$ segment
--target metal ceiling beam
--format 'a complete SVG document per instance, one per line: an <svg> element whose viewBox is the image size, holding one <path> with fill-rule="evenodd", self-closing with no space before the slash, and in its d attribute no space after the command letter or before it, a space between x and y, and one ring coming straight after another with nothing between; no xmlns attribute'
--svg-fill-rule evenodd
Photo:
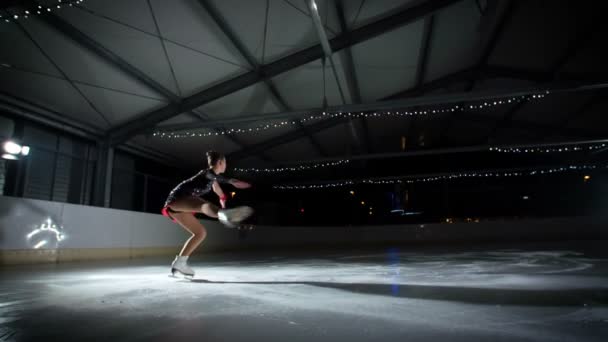
<svg viewBox="0 0 608 342"><path fill-rule="evenodd" d="M419 96L431 91L442 89L461 82L465 82L471 78L475 72L475 68L467 68L444 76L429 82L425 83L418 87L415 86L382 98L381 101L397 100L398 99ZM482 68L478 75L478 80L484 79L501 78L524 80L532 82L547 82L551 81L555 78L551 72L528 70L502 66L493 66L489 65ZM562 73L560 77L560 81L573 81L593 83L594 82L602 82L608 79L608 74L596 73L582 74Z"/></svg>
<svg viewBox="0 0 608 342"><path fill-rule="evenodd" d="M237 49L243 58L246 60L253 70L258 70L259 66L256 61L254 56L250 54L250 53L246 47L241 41L236 33L235 33L221 14L215 7L206 0L198 0L199 4L203 7L223 33ZM290 110L289 107L272 82L272 81L262 75L260 75L270 92L276 104L283 110ZM235 143L242 147L246 145L233 135L227 135ZM201 118L199 113L195 114L204 121L210 120L206 114ZM267 156L262 156L262 159L267 160L272 159ZM221 131L221 128L216 131Z"/></svg>
<svg viewBox="0 0 608 342"><path fill-rule="evenodd" d="M315 0L308 0L307 3L311 16L312 21L325 55L322 60L324 83L324 90L325 92L325 61L328 60L337 86L338 88L342 104L346 104L346 100L335 64L333 57L333 52L329 44L326 33L319 14ZM355 126L352 119L348 119L346 127L353 141L349 142L347 147L350 155L350 153L352 142L356 143L359 149L361 149L361 142L357 134ZM324 107L326 104L326 94L324 93Z"/></svg>
<svg viewBox="0 0 608 342"><path fill-rule="evenodd" d="M74 135L95 141L99 140L103 137L104 133L100 128L81 122L69 119L64 115L28 101L10 94L0 91L0 109L16 116Z"/></svg>
<svg viewBox="0 0 608 342"><path fill-rule="evenodd" d="M246 158L247 157L261 153L267 150L299 139L306 136L306 133L302 130L296 130L261 142L253 145L250 145L242 149L232 153L227 156L230 160L234 161ZM347 119L343 118L333 118L316 123L309 126L310 129L318 132L334 126L341 123L346 123Z"/></svg>
<svg viewBox="0 0 608 342"><path fill-rule="evenodd" d="M430 16L425 19L419 52L415 78L415 84L414 89L422 89L427 72L429 56L430 44L432 40L434 23L434 16ZM414 117L409 120L409 124L406 136L406 145L408 140L413 141L415 129L417 122L417 118Z"/></svg>
<svg viewBox="0 0 608 342"><path fill-rule="evenodd" d="M554 94L595 90L608 88L608 80L602 83L560 82L549 83L537 86L506 90L491 90L485 91L452 93L412 98L390 101L382 101L365 104L352 104L325 108L326 113L353 112L394 111L423 106L454 104L465 101L470 102L490 100L530 95L548 91ZM227 126L239 124L247 124L264 121L279 120L288 121L306 118L313 114L320 114L324 111L322 107L288 112L267 113L260 115L247 115L219 120L209 121L196 124L182 124L162 126L162 131L167 132Z"/></svg>
<svg viewBox="0 0 608 342"><path fill-rule="evenodd" d="M109 134L112 144L117 144L153 127L158 123L232 93L252 85L260 81L259 72L263 73L267 77L273 77L282 73L323 57L323 48L319 44L290 55L271 63L261 66L259 71L251 71L233 78L188 97L178 104L172 104L128 122L111 130ZM348 34L342 34L328 41L334 52L370 39L430 15L461 0L431 0L402 10L390 16L352 31Z"/></svg>
<svg viewBox="0 0 608 342"><path fill-rule="evenodd" d="M343 63L344 71L351 96L352 101L357 104L362 103L360 88L355 66L354 59L351 48L349 47L344 49L344 56ZM344 12L344 5L343 0L338 0L334 2L341 31L341 33L348 33L349 31ZM362 132L363 133L364 145L367 152L372 152L373 148L373 144L371 138L368 123L366 118L361 118Z"/></svg>
<svg viewBox="0 0 608 342"><path fill-rule="evenodd" d="M434 23L434 16L430 16L425 19L424 24L423 32L419 52L419 56L417 64L415 82L415 87L418 88L424 84L424 80L426 76L428 65L430 46L431 40L432 42Z"/></svg>
<svg viewBox="0 0 608 342"><path fill-rule="evenodd" d="M431 91L444 88L459 82L463 82L469 79L474 71L473 67L467 69L461 70L431 81L425 83L419 86L415 86L398 92L382 98L380 101L389 101L419 96Z"/></svg>
<svg viewBox="0 0 608 342"><path fill-rule="evenodd" d="M307 2L309 9L311 13L311 17L317 33L320 42L324 52L324 58L329 61L341 98L343 105L346 101L344 94L338 75L333 58L333 52L328 40L318 12L316 4L314 0L308 0Z"/></svg>
<svg viewBox="0 0 608 342"><path fill-rule="evenodd" d="M210 121L209 116L205 113L201 112L201 110L193 110L187 113L192 117L202 122L206 122ZM233 134L223 134L234 143L242 148L248 144L243 142ZM273 159L263 154L258 157L267 162L271 162ZM225 127L215 127L211 129L218 133L225 131Z"/></svg>
<svg viewBox="0 0 608 342"><path fill-rule="evenodd" d="M104 136L104 131L99 128L83 123L68 119L62 114L28 101L0 91L0 110L10 115L20 118L75 136L94 142L101 142ZM130 142L117 147L120 149L133 154L169 165L173 166L177 163L183 161L170 155L145 147Z"/></svg>
<svg viewBox="0 0 608 342"><path fill-rule="evenodd" d="M291 108L279 92L277 88L270 78L265 76L261 69L259 64L254 56L250 52L238 36L238 35L230 26L226 20L218 10L207 0L198 0L199 4L203 7L223 33L237 49L241 55L247 62L254 71L258 72L258 77L265 85L269 91L274 101L281 110L290 112ZM304 130L310 141L320 155L326 156L327 154L318 141L314 138L313 134L302 125L298 126Z"/></svg>
<svg viewBox="0 0 608 342"><path fill-rule="evenodd" d="M486 43L480 42L480 48L476 51L480 51L480 54L476 63L475 68L476 72L472 76L470 81L465 90L469 91L474 88L474 84L485 66L487 66L490 58L505 31L505 27L512 17L515 7L515 1L506 1L502 13L496 23L492 28ZM498 0L488 1L488 9L485 11L496 11L500 8Z"/></svg>
<svg viewBox="0 0 608 342"><path fill-rule="evenodd" d="M473 90L475 84L480 78L488 64L490 58L505 31L505 27L513 15L515 4L511 1L506 1L505 6L494 25L490 24L490 32L486 40L480 39L479 45L475 50L480 52L478 59L474 67L474 71L470 76L468 83L465 87L465 91L469 92ZM460 113L452 113L445 119L440 132L440 145L443 145L449 131L454 121ZM488 6L485 11L485 16L487 17L500 10L499 2L495 0L488 2Z"/></svg>
<svg viewBox="0 0 608 342"><path fill-rule="evenodd" d="M402 108L398 103L409 105L403 107L410 107L425 104L437 103L441 100L449 100L442 103L457 103L464 100L483 100L497 97L498 92L494 91L492 97L485 95L478 95L467 92L456 95L447 95L428 97L424 100L416 99L403 100L398 102L387 102L379 104L363 105L358 105L359 109L354 111L365 111L370 108L380 110L394 110L398 108ZM242 150L237 151L231 155L231 159L239 159L254 154L262 152L266 149L290 142L301 138L302 134L298 132L289 132L282 135L266 140L254 145L249 146ZM345 121L345 117L339 117L321 121L308 126L318 132ZM591 85L567 88L562 86L552 87L554 93L573 91L608 88L608 83L598 85ZM512 97L530 94L530 91L521 92L504 93L500 97ZM477 120L492 124L495 123L495 119L490 117L486 119L482 116L476 118ZM525 128L530 127L538 127L529 123L525 123ZM519 123L512 123L511 126L516 127ZM473 116L464 114L470 120ZM489 95L489 92L484 93Z"/></svg>

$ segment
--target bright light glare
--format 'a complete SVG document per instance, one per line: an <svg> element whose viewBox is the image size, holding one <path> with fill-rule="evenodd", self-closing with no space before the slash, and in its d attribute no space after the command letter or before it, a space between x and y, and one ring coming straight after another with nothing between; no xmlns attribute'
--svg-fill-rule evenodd
<svg viewBox="0 0 608 342"><path fill-rule="evenodd" d="M47 244L47 242L48 241L44 240L38 243L34 246L34 249L37 249Z"/></svg>
<svg viewBox="0 0 608 342"><path fill-rule="evenodd" d="M4 143L4 148L5 152L16 155L17 153L18 155L21 151L21 146L11 141L8 141Z"/></svg>
<svg viewBox="0 0 608 342"><path fill-rule="evenodd" d="M54 224L53 224L51 218L46 218L48 219L37 228L28 234L26 237L29 240L35 236L41 233L45 232L49 232L54 234L57 242L60 242L66 239L67 235L63 233L58 229L62 229L64 227L58 227ZM47 243L45 239L43 245ZM40 245L40 241L37 245L36 246ZM37 246L33 248L38 248Z"/></svg>

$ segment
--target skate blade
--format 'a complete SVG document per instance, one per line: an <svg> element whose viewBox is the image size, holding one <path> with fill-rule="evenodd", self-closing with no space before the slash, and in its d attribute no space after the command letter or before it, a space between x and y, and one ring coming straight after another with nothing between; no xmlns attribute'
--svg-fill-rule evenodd
<svg viewBox="0 0 608 342"><path fill-rule="evenodd" d="M171 272L172 273L167 276L169 277L179 279L185 279L192 280L194 277L194 275L186 274L183 273L178 270L172 269Z"/></svg>

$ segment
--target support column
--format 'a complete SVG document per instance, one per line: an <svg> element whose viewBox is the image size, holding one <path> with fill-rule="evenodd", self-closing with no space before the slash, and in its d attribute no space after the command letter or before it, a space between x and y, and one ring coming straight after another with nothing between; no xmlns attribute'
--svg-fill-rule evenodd
<svg viewBox="0 0 608 342"><path fill-rule="evenodd" d="M94 198L93 205L99 206L110 207L112 182L112 174L114 158L114 150L107 141L97 143L97 156L95 176Z"/></svg>

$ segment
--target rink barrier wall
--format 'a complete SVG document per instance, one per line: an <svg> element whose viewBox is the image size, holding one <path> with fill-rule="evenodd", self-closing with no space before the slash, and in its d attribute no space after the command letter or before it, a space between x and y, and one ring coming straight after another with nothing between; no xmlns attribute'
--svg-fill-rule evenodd
<svg viewBox="0 0 608 342"><path fill-rule="evenodd" d="M0 196L0 264L54 263L112 259L128 259L155 256L165 256L177 254L188 235L185 230L161 215L22 198ZM303 227L297 226L281 227L259 226L252 231L241 232L225 228L216 221L202 220L208 232L207 238L199 249L200 253L257 249L274 250L302 248L311 249L345 247L361 247L377 245L416 244L441 242L510 241L585 240L608 239L608 217L569 217L563 218L533 219L512 221L484 221L479 223L431 224L337 227ZM62 234L65 238L57 243L57 234ZM53 231L46 228L49 223L56 226Z"/></svg>

